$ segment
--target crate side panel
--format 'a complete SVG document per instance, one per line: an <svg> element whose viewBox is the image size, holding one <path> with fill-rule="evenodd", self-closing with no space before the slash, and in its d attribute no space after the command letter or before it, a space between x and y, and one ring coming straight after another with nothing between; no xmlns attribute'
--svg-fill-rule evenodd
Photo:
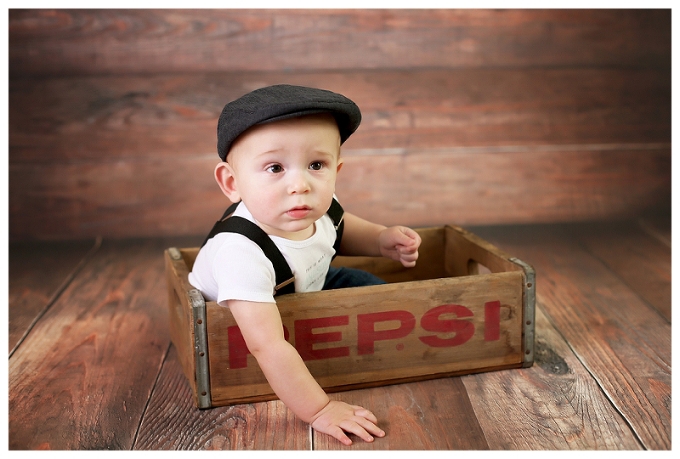
<svg viewBox="0 0 680 459"><path fill-rule="evenodd" d="M446 226L446 235L445 266L448 276L462 276L471 275L486 268L493 273L497 273L513 271L522 271L521 267L510 261L510 256L488 242L461 228Z"/></svg>
<svg viewBox="0 0 680 459"><path fill-rule="evenodd" d="M200 248L196 247L191 248L184 248L179 250L183 258L185 266L186 266L187 272L191 270L198 254ZM187 281L188 283L188 278Z"/></svg>
<svg viewBox="0 0 680 459"><path fill-rule="evenodd" d="M311 373L324 388L366 386L403 379L429 377L452 372L472 372L484 369L516 366L522 360L522 274L516 272L402 283L342 290L289 295L279 299L279 307L289 340L303 357ZM208 302L208 335L211 366L211 393L214 404L228 404L232 400L248 396L271 396L271 391L254 358L239 346L236 324L227 309Z"/></svg>
<svg viewBox="0 0 680 459"><path fill-rule="evenodd" d="M168 296L168 306L170 333L173 344L177 349L178 355L184 372L192 388L193 393L196 394L196 364L193 346L194 340L194 332L191 306L188 299L185 279L188 274L183 260L173 260L166 249L165 255Z"/></svg>

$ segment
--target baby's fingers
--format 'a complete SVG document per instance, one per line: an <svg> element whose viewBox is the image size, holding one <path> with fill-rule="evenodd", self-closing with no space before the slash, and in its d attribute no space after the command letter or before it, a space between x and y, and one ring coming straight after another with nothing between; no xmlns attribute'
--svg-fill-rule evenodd
<svg viewBox="0 0 680 459"><path fill-rule="evenodd" d="M381 429L374 423L366 419L361 419L359 422L364 429L368 433L378 437L385 437L385 432ZM367 441L373 441L373 438L369 436L368 439L364 439Z"/></svg>
<svg viewBox="0 0 680 459"><path fill-rule="evenodd" d="M404 258L408 257L414 259L414 260L418 258L418 248L416 247L410 247L398 246L397 250L401 257Z"/></svg>
<svg viewBox="0 0 680 459"><path fill-rule="evenodd" d="M366 419L357 416L355 420L348 420L342 423L341 428L345 431L353 434L357 436L366 442L374 442L374 437L367 430L376 430L377 428L375 425Z"/></svg>
<svg viewBox="0 0 680 459"><path fill-rule="evenodd" d="M417 249L399 247L398 249L399 257L399 261L406 267L411 267L415 266L418 258L418 253Z"/></svg>
<svg viewBox="0 0 680 459"><path fill-rule="evenodd" d="M355 410L356 421L363 429L369 433L379 437L385 437L385 432L377 426L377 419L375 415L370 411L361 407L355 407L356 411ZM374 440L370 437L362 438L366 441L371 441Z"/></svg>
<svg viewBox="0 0 680 459"><path fill-rule="evenodd" d="M357 416L359 416L367 419L373 423L377 423L377 419L375 415L370 411L360 406L354 405L349 405L355 410L354 413Z"/></svg>
<svg viewBox="0 0 680 459"><path fill-rule="evenodd" d="M350 446L352 443L351 439L346 435L344 430L337 426L332 426L325 432L338 440L346 446Z"/></svg>

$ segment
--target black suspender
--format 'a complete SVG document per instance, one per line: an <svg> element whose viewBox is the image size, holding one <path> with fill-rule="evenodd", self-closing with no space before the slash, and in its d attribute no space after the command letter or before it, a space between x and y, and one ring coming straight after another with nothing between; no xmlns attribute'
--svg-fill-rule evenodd
<svg viewBox="0 0 680 459"><path fill-rule="evenodd" d="M344 227L344 211L342 207L334 197L331 204L327 212L327 213L331 219L335 228L337 236L334 245L335 254L338 254L340 245L343 233Z"/></svg>
<svg viewBox="0 0 680 459"><path fill-rule="evenodd" d="M276 283L274 295L295 293L294 277L288 264L278 248L266 233L254 223L244 218L232 215L239 203L233 203L225 212L220 220L216 222L201 247L205 245L209 239L222 232L227 232L241 234L257 244L263 251L265 255L272 263L275 271ZM344 210L334 198L327 212L333 223L337 233L334 249L338 252L344 228Z"/></svg>

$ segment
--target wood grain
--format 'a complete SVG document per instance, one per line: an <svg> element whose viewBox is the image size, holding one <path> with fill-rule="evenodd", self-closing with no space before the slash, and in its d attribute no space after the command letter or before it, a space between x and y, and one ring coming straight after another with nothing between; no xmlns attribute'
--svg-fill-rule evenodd
<svg viewBox="0 0 680 459"><path fill-rule="evenodd" d="M141 423L133 449L140 450L311 450L310 426L301 421L279 401L246 405L200 410L195 407L192 392L182 371L176 348L171 346Z"/></svg>
<svg viewBox="0 0 680 459"><path fill-rule="evenodd" d="M433 181L423 168L416 174L371 183L402 202L422 202L409 222L409 207L375 215L383 222L419 225L563 221L569 219L628 217L644 210L669 206L669 172L641 182L638 171L668 170L671 133L670 10L64 10L11 10L9 16L9 76L10 238L16 240L203 234L223 205L210 177L215 161L215 121L224 103L260 86L281 83L321 86L347 95L357 102L365 115L359 131L345 144L345 155L363 168L390 157L386 167L400 172L418 154L424 162L450 158ZM585 189L585 198L570 188L571 174L554 182L537 180L529 153L537 149L537 169L546 168L544 152L553 152L560 166L574 161L565 151L591 152L596 158L580 157L573 172L586 176L599 169L601 186ZM618 171L637 184L635 194L608 180L600 152L637 150L640 159ZM526 204L528 188L546 190L547 201L533 214L531 204L516 209L517 195ZM365 183L348 183L345 204L366 204ZM361 210L373 216L375 208L389 207L393 200L382 199ZM430 183L437 196L423 195L422 181ZM457 176L464 167L471 167L475 175ZM472 203L469 207L452 206L452 202ZM515 151L526 154L516 162ZM450 191L441 199L440 188Z"/></svg>
<svg viewBox="0 0 680 459"><path fill-rule="evenodd" d="M603 222L579 228L578 239L583 242L586 249L596 257L621 279L627 286L653 307L671 323L671 248L646 232L638 225L628 222L607 223Z"/></svg>
<svg viewBox="0 0 680 459"><path fill-rule="evenodd" d="M489 449L486 436L475 415L460 377L448 378L345 392L330 395L331 399L340 400L350 404L362 406L372 411L378 420L378 425L386 432L386 436L367 443L353 435L349 435L354 443L348 447L331 437L314 431L314 450L484 450Z"/></svg>
<svg viewBox="0 0 680 459"><path fill-rule="evenodd" d="M551 222L629 217L652 208L669 208L671 179L670 168L670 147L658 149L582 150L483 152L443 152L415 151L399 154L347 156L337 184L337 195L347 211L385 225L435 226L444 224L471 225L510 223ZM9 165L10 183L9 208L11 240L106 236L119 237L189 234L205 235L229 204L211 178L215 161L209 157L187 158L180 161L77 162L60 165Z"/></svg>
<svg viewBox="0 0 680 459"><path fill-rule="evenodd" d="M338 177L337 193L347 210L373 219L387 225L400 224L423 226L450 223L461 225L544 222L614 218L625 218L651 207L668 205L670 181L670 151L666 149L654 150L562 150L558 149L546 151L536 150L505 152L450 152L446 154L425 151L402 155L358 156L346 158L345 173Z"/></svg>
<svg viewBox="0 0 680 459"><path fill-rule="evenodd" d="M566 226L556 228L536 225L531 227L504 228L502 232L490 230L479 230L482 236L533 265L537 273L537 297L550 321L561 334L616 408L626 420L645 449L669 449L671 444L671 330L670 323L622 282L620 278L599 260L588 254L573 237L574 227Z"/></svg>
<svg viewBox="0 0 680 459"><path fill-rule="evenodd" d="M462 147L501 147L498 152L530 146L587 145L594 149L603 144L671 143L671 81L669 72L655 69L583 68L494 68L449 69L412 69L339 72L201 73L141 76L133 75L9 80L9 142L10 164L96 161L100 163L127 161L131 168L141 158L162 162L207 156L219 162L216 152L216 122L225 103L259 87L281 83L316 86L339 92L353 99L362 110L362 125L344 145L344 155L387 153L397 154L422 149L454 149Z"/></svg>
<svg viewBox="0 0 680 459"><path fill-rule="evenodd" d="M194 400L194 406L204 408L209 404L203 403L201 399L207 392L201 385L198 379L197 368L200 368L197 361L196 334L196 319L193 308L194 306L189 296L188 277L193 262L189 265L183 260L176 260L171 253L176 247L166 249L164 253L167 291L169 331L173 346Z"/></svg>
<svg viewBox="0 0 680 459"><path fill-rule="evenodd" d="M510 272L485 276L453 278L288 295L277 300L283 323L289 332L291 342L301 353L310 348L305 364L320 386L328 391L334 391L388 384L392 382L424 379L491 369L522 366L522 278L520 273ZM264 400L276 398L252 355L243 355L244 362L237 360L238 351L227 328L237 326L228 309L209 301L206 305L208 345L210 360L210 390L212 403L217 406L254 400ZM502 308L499 324L500 339L485 339L485 304L489 301L499 301ZM467 334L457 328L455 332L424 324L423 318L429 310L450 305L462 305L470 311L454 312L450 307L444 312L436 311L427 323L448 323L458 316L457 324L466 323ZM300 326L297 322L312 323L314 319L324 320L324 325L316 325L317 331L307 333L322 334L319 343L302 333L299 342L295 339ZM382 314L365 319L370 329L362 334L369 342L367 350L359 337L360 319L361 315ZM312 349L329 349L332 357L313 355ZM330 325L325 322L326 318L338 319ZM323 335L331 339L323 345Z"/></svg>
<svg viewBox="0 0 680 459"><path fill-rule="evenodd" d="M201 71L257 71L440 67L458 68L491 66L510 67L617 65L626 66L659 66L670 70L670 45L671 29L670 10L494 10L482 9L460 10L226 10L9 10L9 67L11 76L190 72Z"/></svg>
<svg viewBox="0 0 680 459"><path fill-rule="evenodd" d="M63 10L9 10L9 238L21 240L204 234L226 204L213 183L215 120L224 102L265 84L284 83L320 86L346 94L362 106L362 128L346 143L338 193L348 211L382 222L424 226L452 223L465 225L639 217L655 210L670 215L671 115L671 10ZM533 368L336 394L373 408L389 435L372 444L354 443L356 449L671 449L671 373L669 284L670 226L659 231L648 219L646 229L668 252L634 232L582 233L577 225L486 229L479 234L537 268L540 325L536 364ZM324 436L313 435L278 402L206 411L188 410L187 388L169 342L162 249L171 244L157 240L107 243L66 287L9 360L9 445L11 449L198 449L338 448ZM22 298L11 305L50 302L47 290L23 286ZM55 270L44 277L49 291L61 274Z"/></svg>
<svg viewBox="0 0 680 459"><path fill-rule="evenodd" d="M365 406L375 413L388 436L368 445L357 439L351 449L514 449L520 450L605 449L670 449L670 323L622 279L621 272L594 255L597 251L580 239L588 225L534 225L530 226L471 228L474 232L536 267L539 305L535 364L531 368L381 387L333 394L335 398ZM289 449L346 449L327 436L312 433L278 402L199 411L193 408L190 392L173 346L169 346L162 248L191 246L201 241L195 239L105 242L43 317L9 360L9 449ZM626 238L617 237L615 226L592 225L612 237L593 237L592 244L619 246L621 252L626 251ZM47 267L53 252L48 249L42 251Z"/></svg>
<svg viewBox="0 0 680 459"><path fill-rule="evenodd" d="M666 247L671 248L672 244L672 217L670 213L664 212L666 213L645 215L637 220L638 225L642 231L643 231Z"/></svg>
<svg viewBox="0 0 680 459"><path fill-rule="evenodd" d="M167 241L156 240L143 242L106 242L36 325L33 331L9 360L9 449L131 449L132 442L170 341L168 330L162 252Z"/></svg>
<svg viewBox="0 0 680 459"><path fill-rule="evenodd" d="M636 450L642 448L626 421L612 405L599 386L597 379L591 375L545 315L542 304L537 308L536 321L536 346L534 367L527 369L505 371L461 377L471 404L488 441L490 449L501 450ZM536 283L543 286L547 280L543 277Z"/></svg>
<svg viewBox="0 0 680 459"><path fill-rule="evenodd" d="M55 239L106 236L118 237L205 233L222 211L224 199L211 178L215 163L215 120L224 102L260 85L282 82L319 85L351 95L362 108L365 118L359 130L344 146L346 165L337 185L344 205L359 215L372 216L382 223L424 226L446 223L475 224L560 221L571 219L626 217L651 208L668 206L670 190L670 80L666 71L649 70L587 69L469 69L453 72L440 70L340 73L209 74L12 80L10 94L10 236L12 240Z"/></svg>
<svg viewBox="0 0 680 459"><path fill-rule="evenodd" d="M9 244L8 303L8 350L12 353L26 334L30 332L32 326L51 305L86 261L88 254L96 249L96 243L92 241L70 241L61 243L25 243Z"/></svg>

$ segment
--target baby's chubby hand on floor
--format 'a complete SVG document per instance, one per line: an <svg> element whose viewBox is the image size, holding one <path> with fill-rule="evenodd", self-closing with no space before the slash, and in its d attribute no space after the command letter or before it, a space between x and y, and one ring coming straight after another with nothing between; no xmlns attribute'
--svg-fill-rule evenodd
<svg viewBox="0 0 680 459"><path fill-rule="evenodd" d="M367 442L372 442L374 439L373 435L379 437L385 437L385 432L377 426L377 418L368 410L360 406L352 405L338 401L330 401L323 409L316 414L310 423L313 428L318 431L333 436L345 445L350 446L352 442L345 432L348 432L356 435Z"/></svg>

